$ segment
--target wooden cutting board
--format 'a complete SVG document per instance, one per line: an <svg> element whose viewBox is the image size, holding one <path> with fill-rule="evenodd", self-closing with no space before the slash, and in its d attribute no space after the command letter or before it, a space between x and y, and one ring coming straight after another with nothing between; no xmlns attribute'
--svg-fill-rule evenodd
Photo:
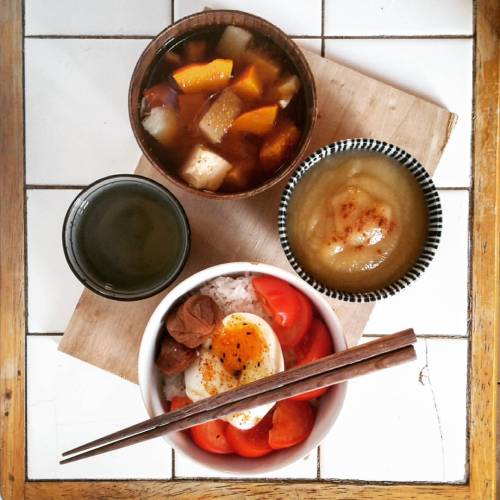
<svg viewBox="0 0 500 500"><path fill-rule="evenodd" d="M323 145L338 140L357 137L377 138L400 146L418 159L430 173L434 172L457 118L445 109L332 61L304 51L316 80L319 113L308 154ZM291 271L278 240L276 219L280 195L285 182L254 198L234 201L211 200L191 195L172 185L142 157L135 172L154 179L170 189L185 208L192 230L192 248L186 267L175 283L208 266L231 261L258 261L276 265ZM59 346L60 350L131 381L137 383L137 355L144 328L152 312L168 291L151 298L135 302L119 302L103 298L85 289L82 294ZM331 300L332 306L339 317L349 344L358 343L374 304L354 304Z"/></svg>

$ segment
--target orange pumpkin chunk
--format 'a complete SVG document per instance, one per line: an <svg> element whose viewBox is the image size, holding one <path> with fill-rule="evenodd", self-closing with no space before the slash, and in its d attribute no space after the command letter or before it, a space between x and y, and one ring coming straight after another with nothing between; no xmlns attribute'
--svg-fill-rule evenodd
<svg viewBox="0 0 500 500"><path fill-rule="evenodd" d="M199 93L200 94L179 94L178 99L179 113L181 118L184 122L188 124L193 121L202 108L207 98L207 95Z"/></svg>
<svg viewBox="0 0 500 500"><path fill-rule="evenodd" d="M215 59L209 63L203 64L191 64L180 68L174 71L172 75L178 86L184 93L189 94L203 92L215 92L221 90L227 86L232 73L233 61L226 59Z"/></svg>
<svg viewBox="0 0 500 500"><path fill-rule="evenodd" d="M261 97L263 89L262 82L257 71L256 65L251 65L241 73L241 75L236 79L231 88L237 94L244 99L257 99Z"/></svg>
<svg viewBox="0 0 500 500"><path fill-rule="evenodd" d="M292 122L286 121L279 125L270 135L265 141L260 150L259 157L262 165L267 169L275 169L281 165L293 151L300 138L300 131Z"/></svg>
<svg viewBox="0 0 500 500"><path fill-rule="evenodd" d="M278 108L277 104L254 109L240 115L234 122L232 126L232 132L238 132L249 133L257 135L264 135L270 132L274 125L277 116Z"/></svg>

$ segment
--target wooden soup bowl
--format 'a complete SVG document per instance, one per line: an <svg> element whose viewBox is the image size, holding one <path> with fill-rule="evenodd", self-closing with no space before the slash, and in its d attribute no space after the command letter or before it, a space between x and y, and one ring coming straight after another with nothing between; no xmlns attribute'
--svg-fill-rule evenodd
<svg viewBox="0 0 500 500"><path fill-rule="evenodd" d="M272 187L286 177L297 167L304 155L310 140L316 119L317 99L314 78L307 62L302 52L292 39L277 27L262 18L243 12L231 10L207 10L181 19L164 30L151 41L138 60L131 79L129 90L129 117L134 135L143 153L153 166L177 186L196 195L218 199L234 199L251 197ZM273 41L287 56L301 82L301 91L304 95L305 103L305 120L300 126L302 135L294 156L263 183L256 187L245 191L234 193L221 193L196 189L190 186L179 177L171 173L150 145L151 140L141 124L140 109L143 92L147 84L151 71L160 55L188 35L207 28L221 25L234 25L249 29Z"/></svg>

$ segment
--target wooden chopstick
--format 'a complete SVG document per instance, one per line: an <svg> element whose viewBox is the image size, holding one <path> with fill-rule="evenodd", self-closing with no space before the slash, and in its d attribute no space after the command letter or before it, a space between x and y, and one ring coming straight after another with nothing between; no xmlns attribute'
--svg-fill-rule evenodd
<svg viewBox="0 0 500 500"><path fill-rule="evenodd" d="M190 416L205 410L209 404L211 409L224 404L230 399L235 400L260 394L270 385L274 387L281 387L287 384L315 374L324 372L401 348L416 342L416 338L412 329L407 329L340 352L335 353L313 363L300 367L293 368L277 374L272 377L268 377L207 399L199 401L179 410L160 415L94 440L67 451L62 454L64 456L88 449L121 438L162 425L166 425L180 418Z"/></svg>
<svg viewBox="0 0 500 500"><path fill-rule="evenodd" d="M273 389L258 396L234 402L187 417L182 417L165 425L159 426L137 434L120 439L62 460L60 464L68 463L118 449L158 437L170 432L179 431L220 417L236 411L242 411L263 404L269 403L311 390L340 383L350 379L376 371L395 366L416 358L414 346L408 346L400 349L355 363L295 382L287 386Z"/></svg>
<svg viewBox="0 0 500 500"><path fill-rule="evenodd" d="M398 353L394 358L386 354L399 350L414 343L416 339L413 330L405 330L344 351L338 352L308 365L294 368L200 401L179 410L155 417L95 440L63 453L64 456L105 444L104 446L61 461L65 463L126 446L170 432L192 426L227 414L289 397L312 389L334 384L373 371L404 362L414 356L413 349ZM360 364L371 359L371 363Z"/></svg>

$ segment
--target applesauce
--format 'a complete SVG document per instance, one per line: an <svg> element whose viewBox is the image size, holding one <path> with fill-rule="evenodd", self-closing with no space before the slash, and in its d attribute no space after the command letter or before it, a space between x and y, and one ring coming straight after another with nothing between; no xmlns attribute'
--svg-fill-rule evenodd
<svg viewBox="0 0 500 500"><path fill-rule="evenodd" d="M427 236L428 216L424 194L418 182L408 169L396 161L380 153L355 151L342 153L324 158L302 178L294 190L289 204L287 220L288 237L292 251L304 271L326 286L348 292L366 292L383 288L403 276L413 265L422 251Z"/></svg>

